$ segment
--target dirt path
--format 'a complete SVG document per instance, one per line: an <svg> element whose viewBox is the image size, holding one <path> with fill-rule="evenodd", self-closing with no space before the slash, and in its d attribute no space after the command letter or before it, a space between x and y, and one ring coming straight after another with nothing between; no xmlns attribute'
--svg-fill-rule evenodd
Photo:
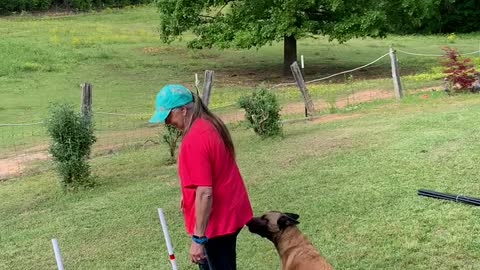
<svg viewBox="0 0 480 270"><path fill-rule="evenodd" d="M47 150L48 145L41 145L25 150L22 155L11 156L0 159L0 181L19 175L35 162L50 159ZM389 99L394 97L393 92L381 90L370 90L356 93L336 102L336 108L342 108L364 102L383 99ZM304 104L300 102L283 105L281 115L294 114L300 114L304 112ZM227 123L237 122L244 119L244 110L237 110L237 111L219 115ZM345 116L332 114L332 115L323 116L310 122L314 123L326 122L359 116L358 114ZM145 133L139 130L131 131L126 131L111 133L115 137L135 137L139 134L153 134L151 129L145 129ZM96 147L94 152L102 153L121 148L121 144L107 144ZM323 101L316 101L314 105L316 110L321 111L327 109L329 104ZM101 138L99 140L106 140Z"/></svg>
<svg viewBox="0 0 480 270"><path fill-rule="evenodd" d="M0 159L0 180L6 179L10 177L15 176L24 171L26 167L34 161L45 160L49 158L46 152L35 152L37 153L26 154L22 154L18 156L10 158Z"/></svg>

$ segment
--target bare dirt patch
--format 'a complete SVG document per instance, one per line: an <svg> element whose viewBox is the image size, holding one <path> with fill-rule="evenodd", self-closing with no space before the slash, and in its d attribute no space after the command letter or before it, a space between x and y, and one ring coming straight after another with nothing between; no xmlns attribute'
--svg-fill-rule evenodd
<svg viewBox="0 0 480 270"><path fill-rule="evenodd" d="M49 158L46 152L37 152L35 153L23 154L13 157L8 158L0 159L0 181L18 175L26 169L29 165L35 161L46 160Z"/></svg>
<svg viewBox="0 0 480 270"><path fill-rule="evenodd" d="M24 172L28 170L34 162L47 160L51 158L48 152L48 144L42 144L21 151L21 153L10 153L0 158L0 181L21 175ZM158 130L146 127L133 130L117 131L109 133L104 136L100 135L92 152L92 157L102 156L111 154L118 150L126 147L127 143L143 143L146 137L155 137Z"/></svg>
<svg viewBox="0 0 480 270"><path fill-rule="evenodd" d="M394 98L394 94L393 91L379 90L367 90L369 91L364 91L355 93L351 95L344 99L340 100L336 102L336 106L339 108L343 108L347 106L370 101L387 99Z"/></svg>

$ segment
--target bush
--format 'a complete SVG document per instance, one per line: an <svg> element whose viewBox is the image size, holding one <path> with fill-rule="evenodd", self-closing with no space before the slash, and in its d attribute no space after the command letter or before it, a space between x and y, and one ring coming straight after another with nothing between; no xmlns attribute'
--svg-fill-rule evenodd
<svg viewBox="0 0 480 270"><path fill-rule="evenodd" d="M50 107L49 117L46 122L48 134L51 138L49 149L57 168L57 171L61 178L60 184L65 191L74 190L80 187L87 187L92 186L94 182L90 175L90 167L87 161L91 151L91 147L96 140L93 131L93 125L90 118L84 118L79 112L75 112L69 104L55 104Z"/></svg>
<svg viewBox="0 0 480 270"><path fill-rule="evenodd" d="M162 139L163 137L163 142L165 142L169 148L170 161L171 163L175 163L176 159L176 154L175 154L178 147L178 142L182 133L179 131L174 127L169 125L165 125L164 133L163 134Z"/></svg>
<svg viewBox="0 0 480 270"><path fill-rule="evenodd" d="M280 115L279 113L281 109L275 95L263 88L261 88L254 92L253 92L251 96L242 96L239 101L240 106L245 110L245 117L248 121L249 127L253 128L254 132L263 138L270 137L282 134L282 126L280 120Z"/></svg>
<svg viewBox="0 0 480 270"><path fill-rule="evenodd" d="M454 49L447 47L441 48L445 52L441 59L441 63L444 68L445 80L447 84L445 87L445 91L456 92L464 92L471 91L474 83L476 79L474 67L469 58L462 58L460 54Z"/></svg>
<svg viewBox="0 0 480 270"><path fill-rule="evenodd" d="M0 14L5 14L11 12L34 11L43 11L48 9L51 5L51 0L0 0Z"/></svg>
<svg viewBox="0 0 480 270"><path fill-rule="evenodd" d="M76 10L85 11L91 10L93 6L92 0L71 0L68 7Z"/></svg>

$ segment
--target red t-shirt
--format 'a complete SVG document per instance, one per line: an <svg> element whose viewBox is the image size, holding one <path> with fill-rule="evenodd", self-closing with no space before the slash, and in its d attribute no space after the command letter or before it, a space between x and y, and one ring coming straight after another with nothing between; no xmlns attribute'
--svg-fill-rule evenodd
<svg viewBox="0 0 480 270"><path fill-rule="evenodd" d="M220 136L212 124L206 120L198 118L192 125L189 131L184 137L181 144L178 159L178 169L180 180L182 195L182 207L187 234L193 235L195 226L195 188L199 186L212 186L212 207L205 234L209 238L232 233L241 228L252 218L253 214L244 183L234 158L231 157Z"/></svg>

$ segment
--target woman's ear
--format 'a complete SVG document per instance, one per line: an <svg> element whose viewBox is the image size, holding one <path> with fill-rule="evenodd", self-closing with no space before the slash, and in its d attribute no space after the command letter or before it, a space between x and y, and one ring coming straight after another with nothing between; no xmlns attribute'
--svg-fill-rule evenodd
<svg viewBox="0 0 480 270"><path fill-rule="evenodd" d="M187 109L184 105L182 108L181 106L182 115L185 117L187 113Z"/></svg>

